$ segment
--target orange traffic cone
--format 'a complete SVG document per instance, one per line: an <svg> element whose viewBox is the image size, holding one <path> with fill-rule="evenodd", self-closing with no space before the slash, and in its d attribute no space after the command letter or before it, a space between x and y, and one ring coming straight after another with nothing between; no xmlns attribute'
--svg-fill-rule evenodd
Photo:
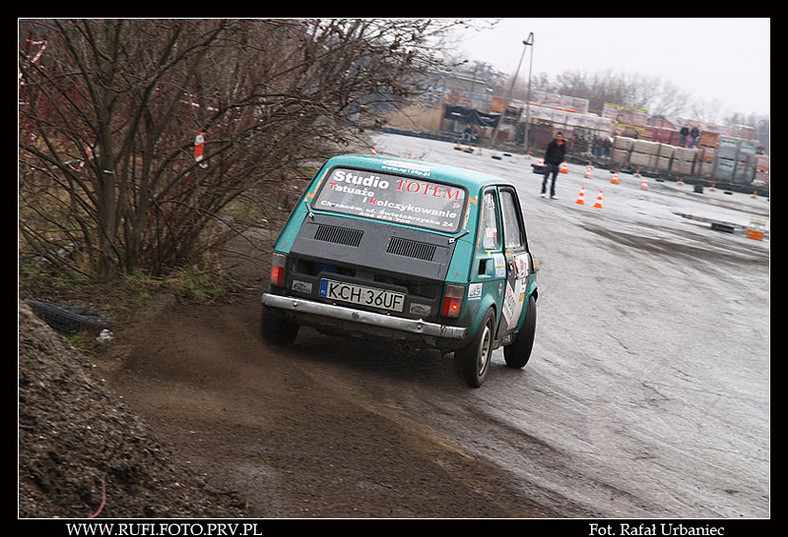
<svg viewBox="0 0 788 537"><path fill-rule="evenodd" d="M646 190L650 187L648 187L647 178L643 176L643 180L640 186L641 189Z"/></svg>
<svg viewBox="0 0 788 537"><path fill-rule="evenodd" d="M593 207L596 208L603 208L602 202L603 200L603 192L604 191L600 190L596 199L596 201Z"/></svg>
<svg viewBox="0 0 788 537"><path fill-rule="evenodd" d="M611 179L611 183L614 184L620 184L619 177L617 172L613 172L613 175Z"/></svg>
<svg viewBox="0 0 788 537"><path fill-rule="evenodd" d="M376 146L372 146L371 153L372 155L376 155L377 154L376 150Z"/></svg>
<svg viewBox="0 0 788 537"><path fill-rule="evenodd" d="M585 188L586 187L582 186L575 204L585 205L584 198L584 192Z"/></svg>
<svg viewBox="0 0 788 537"><path fill-rule="evenodd" d="M590 163L587 167L584 177L586 178L590 178L591 177L592 169L593 169Z"/></svg>
<svg viewBox="0 0 788 537"><path fill-rule="evenodd" d="M560 166L559 171L561 173L568 173L568 166L567 162L563 162Z"/></svg>
<svg viewBox="0 0 788 537"><path fill-rule="evenodd" d="M539 167L543 167L544 165L544 160L543 158L539 158L537 162L537 166Z"/></svg>

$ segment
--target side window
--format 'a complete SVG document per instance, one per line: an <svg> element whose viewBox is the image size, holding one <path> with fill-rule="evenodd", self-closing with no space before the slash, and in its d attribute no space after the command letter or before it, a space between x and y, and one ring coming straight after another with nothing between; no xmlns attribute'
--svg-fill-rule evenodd
<svg viewBox="0 0 788 537"><path fill-rule="evenodd" d="M500 237L498 219L497 201L494 191L488 191L483 195L481 233L481 237L482 247L487 250L495 250L500 249Z"/></svg>
<svg viewBox="0 0 788 537"><path fill-rule="evenodd" d="M521 223L521 219L519 213L519 205L515 197L516 194L510 189L503 189L500 191L501 201L501 213L502 213L505 248L507 250L522 249L525 245L525 239Z"/></svg>

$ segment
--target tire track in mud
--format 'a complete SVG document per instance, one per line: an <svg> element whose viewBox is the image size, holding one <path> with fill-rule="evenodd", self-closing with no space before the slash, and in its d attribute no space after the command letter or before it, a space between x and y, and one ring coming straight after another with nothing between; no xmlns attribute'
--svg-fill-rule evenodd
<svg viewBox="0 0 788 537"><path fill-rule="evenodd" d="M135 329L118 335L124 349L108 377L110 383L184 462L217 484L235 490L246 499L252 517L539 517L549 515L519 493L510 476L489 462L470 454L405 410L369 395L342 376L347 361L332 363L323 353L330 353L335 340L322 337L308 338L289 351L272 351L259 340L259 306L251 299L216 307L172 303Z"/></svg>

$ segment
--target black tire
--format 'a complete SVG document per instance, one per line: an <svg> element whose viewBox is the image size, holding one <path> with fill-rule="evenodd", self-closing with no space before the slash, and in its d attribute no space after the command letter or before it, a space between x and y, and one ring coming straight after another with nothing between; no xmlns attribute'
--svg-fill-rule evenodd
<svg viewBox="0 0 788 537"><path fill-rule="evenodd" d="M493 309L488 309L478 330L471 342L465 347L454 352L454 360L458 371L468 386L477 388L482 385L488 373L493 352L495 321L495 313Z"/></svg>
<svg viewBox="0 0 788 537"><path fill-rule="evenodd" d="M504 347L504 356L506 364L510 367L515 368L522 368L527 364L530 358L535 338L536 322L537 315L536 302L532 295L528 301L525 320L523 325L515 340L510 344Z"/></svg>
<svg viewBox="0 0 788 537"><path fill-rule="evenodd" d="M299 331L299 325L285 320L276 312L263 305L261 315L261 335L265 341L277 346L287 346L292 345Z"/></svg>
<svg viewBox="0 0 788 537"><path fill-rule="evenodd" d="M26 303L36 315L57 332L63 335L71 336L83 331L97 334L106 329L111 329L112 325L110 318L104 313L96 309L77 306L58 306L29 299Z"/></svg>

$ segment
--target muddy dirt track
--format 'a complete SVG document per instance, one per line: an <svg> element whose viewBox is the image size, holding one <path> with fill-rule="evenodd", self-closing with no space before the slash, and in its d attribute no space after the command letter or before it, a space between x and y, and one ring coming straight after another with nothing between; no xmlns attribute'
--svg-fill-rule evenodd
<svg viewBox="0 0 788 537"><path fill-rule="evenodd" d="M255 296L226 305L206 306L169 303L129 336L124 358L108 376L109 382L152 427L157 435L210 483L237 491L247 502L250 517L536 517L565 515L535 502L508 475L490 463L472 455L407 412L356 385L353 389L343 379L343 372L352 376L378 358L384 361L394 386L416 373L444 390L466 390L444 357L426 353L408 354L382 344L374 348L304 330L295 349L285 351L268 349L259 337L259 307ZM568 505L568 514L581 514Z"/></svg>

